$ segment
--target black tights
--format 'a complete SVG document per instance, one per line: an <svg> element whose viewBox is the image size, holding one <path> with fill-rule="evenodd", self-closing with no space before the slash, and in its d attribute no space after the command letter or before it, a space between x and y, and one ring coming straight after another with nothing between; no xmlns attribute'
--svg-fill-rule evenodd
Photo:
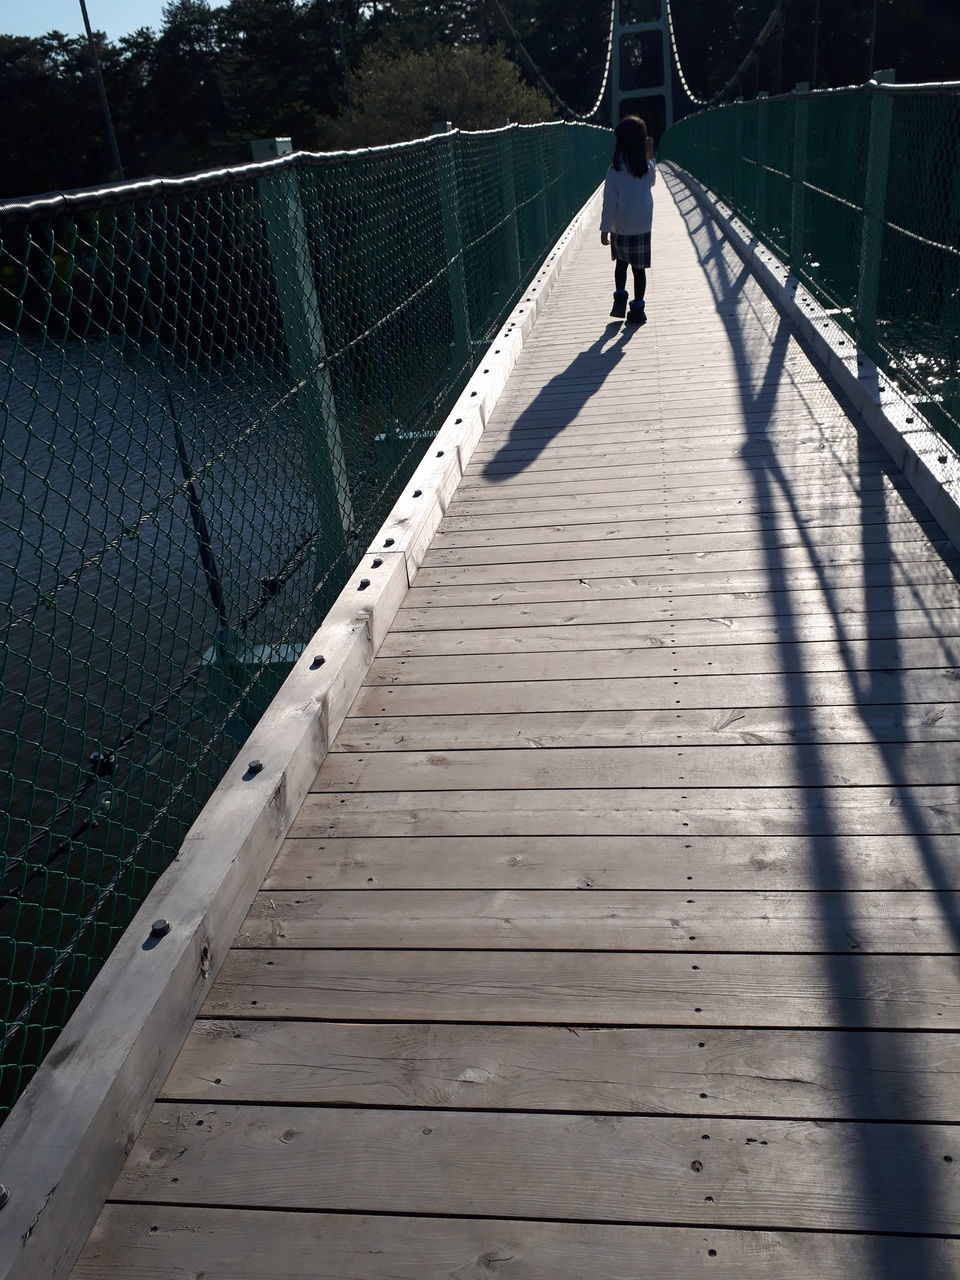
<svg viewBox="0 0 960 1280"><path fill-rule="evenodd" d="M646 279L645 269L633 266L634 296L636 300L643 300L645 295ZM626 287L628 263L616 259L615 264L615 288L619 291L624 291Z"/></svg>

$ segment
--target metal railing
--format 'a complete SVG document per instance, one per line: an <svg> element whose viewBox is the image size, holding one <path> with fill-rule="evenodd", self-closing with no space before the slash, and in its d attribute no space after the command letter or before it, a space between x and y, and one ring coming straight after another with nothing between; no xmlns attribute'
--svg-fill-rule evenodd
<svg viewBox="0 0 960 1280"><path fill-rule="evenodd" d="M489 341L554 242L603 176L608 131L581 124L549 124L470 134L450 132L408 144L359 152L287 157L267 164L0 205L0 368L3 374L0 515L3 870L0 888L0 960L4 985L0 1104L9 1108L32 1073L368 545Z"/></svg>
<svg viewBox="0 0 960 1280"><path fill-rule="evenodd" d="M683 119L665 135L660 154L684 168L727 203L827 306L873 360L918 403L926 417L956 445L960 444L960 84L895 85L882 73L865 86L810 92L801 86L795 93L723 106Z"/></svg>

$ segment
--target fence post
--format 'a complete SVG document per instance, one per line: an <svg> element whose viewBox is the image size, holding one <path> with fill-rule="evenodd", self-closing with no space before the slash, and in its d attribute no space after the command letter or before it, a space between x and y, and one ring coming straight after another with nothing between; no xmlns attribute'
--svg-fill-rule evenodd
<svg viewBox="0 0 960 1280"><path fill-rule="evenodd" d="M303 207L301 203L297 170L291 164L258 180L261 213L265 228L289 360L291 381L298 388L296 398L317 500L322 512L329 507L337 512L337 529L326 542L335 555L343 550L355 521L333 387L326 361L326 351ZM269 139L250 142L254 160L262 160L290 152L289 139Z"/></svg>
<svg viewBox="0 0 960 1280"><path fill-rule="evenodd" d="M806 179L809 119L809 96L810 87L808 82L800 82L795 87L794 124L794 139L791 214L791 248L790 261L792 269L797 276L801 273L805 238L805 211L806 207L805 184Z"/></svg>
<svg viewBox="0 0 960 1280"><path fill-rule="evenodd" d="M732 178L729 188L730 192L729 202L737 214L742 214L743 210L742 192L744 172L743 138L744 128L744 115L745 105L739 99L731 108L734 112L734 132Z"/></svg>
<svg viewBox="0 0 960 1280"><path fill-rule="evenodd" d="M870 342L875 335L884 231L884 224L893 110L893 96L871 87L870 92L869 136L864 187L859 273L855 317L859 334ZM895 81L895 70L874 71L873 79L878 85Z"/></svg>
<svg viewBox="0 0 960 1280"><path fill-rule="evenodd" d="M445 122L434 125L434 135L445 135L436 144L438 187L451 315L453 342L453 369L460 369L472 363L472 346L463 252L462 230L460 220L460 195L453 146L452 123Z"/></svg>
<svg viewBox="0 0 960 1280"><path fill-rule="evenodd" d="M766 226L767 160L768 128L768 93L764 91L758 94L757 111L758 111L756 141L755 230L760 234Z"/></svg>
<svg viewBox="0 0 960 1280"><path fill-rule="evenodd" d="M517 126L513 125L505 129L498 142L505 219L506 239L506 247L505 258L509 279L515 289L519 284L521 279L521 266L514 166L513 157L513 131Z"/></svg>
<svg viewBox="0 0 960 1280"><path fill-rule="evenodd" d="M547 210L545 170L543 152L541 145L542 131L544 127L539 121L536 125L530 127L532 131L530 135L533 139L533 168L537 190L534 199L540 222L540 243L537 250L537 257L545 250L549 240L549 222Z"/></svg>

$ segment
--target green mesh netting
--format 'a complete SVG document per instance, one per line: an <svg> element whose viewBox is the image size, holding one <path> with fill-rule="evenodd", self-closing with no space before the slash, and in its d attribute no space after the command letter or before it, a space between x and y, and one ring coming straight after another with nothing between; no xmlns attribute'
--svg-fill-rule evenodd
<svg viewBox="0 0 960 1280"><path fill-rule="evenodd" d="M0 1107L12 1104L355 566L499 325L565 226L603 177L609 133L587 125L552 124L437 137L359 153L307 156L192 178L151 182L0 206L0 368L4 377L0 538L4 644L0 661L4 853L0 929L4 990Z"/></svg>
<svg viewBox="0 0 960 1280"><path fill-rule="evenodd" d="M867 352L916 402L930 421L956 445L960 445L960 85L871 85L848 89L800 93L725 106L683 119L665 135L660 153L694 175L736 211L830 309Z"/></svg>

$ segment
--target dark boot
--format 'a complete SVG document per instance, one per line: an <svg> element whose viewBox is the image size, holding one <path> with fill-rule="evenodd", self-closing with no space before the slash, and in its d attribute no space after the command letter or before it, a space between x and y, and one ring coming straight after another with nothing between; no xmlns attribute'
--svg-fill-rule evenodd
<svg viewBox="0 0 960 1280"><path fill-rule="evenodd" d="M641 325L646 323L645 307L643 300L631 300L629 308L629 312L626 317L627 323Z"/></svg>
<svg viewBox="0 0 960 1280"><path fill-rule="evenodd" d="M610 313L610 317L622 319L626 316L627 310L628 294L627 290L616 290L613 295L613 307Z"/></svg>

